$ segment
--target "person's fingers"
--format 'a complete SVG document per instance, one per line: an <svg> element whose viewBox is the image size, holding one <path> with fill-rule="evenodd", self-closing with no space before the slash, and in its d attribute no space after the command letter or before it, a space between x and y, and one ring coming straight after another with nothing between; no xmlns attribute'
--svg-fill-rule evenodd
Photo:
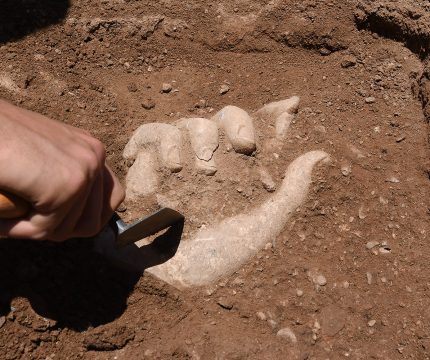
<svg viewBox="0 0 430 360"><path fill-rule="evenodd" d="M101 220L102 224L106 224L109 220L113 213L119 206L124 200L125 196L125 191L120 182L111 169L107 165L104 170L105 170L104 183L104 201Z"/></svg>
<svg viewBox="0 0 430 360"><path fill-rule="evenodd" d="M104 175L104 170L102 169L99 176L93 186L90 196L88 197L86 205L82 213L80 218L72 232L73 237L90 237L95 235L99 232L103 225L101 221L101 216L103 207L104 181L103 179Z"/></svg>
<svg viewBox="0 0 430 360"><path fill-rule="evenodd" d="M98 231L100 227L100 216L103 198L103 171L101 170L92 185L87 188L81 197L77 197L72 208L64 219L55 230L49 240L56 241L63 241L73 237L87 237L92 235ZM83 223L82 219L89 219Z"/></svg>
<svg viewBox="0 0 430 360"><path fill-rule="evenodd" d="M83 140L90 146L92 150L95 154L98 160L100 167L100 169L104 166L106 158L106 151L105 147L103 143L97 139L91 136L91 134L84 130L75 128L77 131L82 140Z"/></svg>
<svg viewBox="0 0 430 360"><path fill-rule="evenodd" d="M100 228L100 216L103 199L103 181L106 152L103 144L98 140L94 138L87 132L83 130L73 128L73 130L84 144L91 150L93 160L88 159L86 164L89 168L89 175L88 180L82 194L73 197L73 206L64 220L55 231L50 240L57 241L63 241L72 237L88 237L97 233Z"/></svg>
<svg viewBox="0 0 430 360"><path fill-rule="evenodd" d="M67 212L67 216L59 217L58 212L47 215L33 212L26 219L18 220L0 220L0 236L5 237L26 239L62 241L68 238L75 237L90 237L96 235L104 225L108 222L114 211L121 203L124 200L125 192L118 179L113 173L106 165L94 183L86 202L80 200L85 204L79 218L73 230L69 230L80 211L80 206Z"/></svg>
<svg viewBox="0 0 430 360"><path fill-rule="evenodd" d="M124 191L118 179L106 165L102 170L100 175L94 185L83 212L72 233L73 237L91 237L96 235L109 220L115 210L124 199Z"/></svg>
<svg viewBox="0 0 430 360"><path fill-rule="evenodd" d="M14 220L0 220L0 236L4 237L20 239L43 240L47 240L51 235L58 223L56 218L59 214L53 213L46 215L32 212L29 216L24 219Z"/></svg>

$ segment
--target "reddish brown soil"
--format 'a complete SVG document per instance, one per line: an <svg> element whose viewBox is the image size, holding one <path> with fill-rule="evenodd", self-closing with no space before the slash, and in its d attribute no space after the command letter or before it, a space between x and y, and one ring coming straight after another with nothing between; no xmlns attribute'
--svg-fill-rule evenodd
<svg viewBox="0 0 430 360"><path fill-rule="evenodd" d="M91 241L71 241L58 245L7 240L0 242L0 351L4 359L413 359L430 359L430 252L428 242L430 231L430 175L428 131L430 72L426 63L429 49L428 1L269 1L252 0L183 2L177 1L98 0L44 1L0 2L0 96L22 106L85 129L106 143L110 163L123 179L127 168L120 154L132 132L143 123L154 121L170 123L183 116L206 116L231 103L251 111L269 102L300 94L302 102L282 164L286 166L296 156L310 149L323 149L332 155L331 165L316 172L309 200L295 215L279 238L235 274L208 288L179 291L146 275L138 276L122 272L91 251ZM297 344L276 335L279 329L289 327L297 336ZM316 287L309 278L312 272L320 272L327 278L326 286ZM145 209L128 203L125 217L132 218ZM171 83L178 92L159 93L163 82ZM196 210L200 209L205 196L188 199ZM219 87L227 82L231 89L226 95L219 95ZM235 187L225 186L226 195L238 196ZM141 104L153 100L156 107L147 111ZM365 246L374 240L380 244L370 250ZM195 189L199 184L186 183L184 188ZM277 175L280 169L268 167ZM224 201L225 195L211 201Z"/></svg>

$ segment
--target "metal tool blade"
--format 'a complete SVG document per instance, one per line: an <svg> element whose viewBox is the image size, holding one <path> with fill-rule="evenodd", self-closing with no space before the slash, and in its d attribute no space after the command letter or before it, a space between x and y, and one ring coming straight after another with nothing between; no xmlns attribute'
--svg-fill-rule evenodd
<svg viewBox="0 0 430 360"><path fill-rule="evenodd" d="M163 208L148 216L138 220L130 224L126 224L119 216L115 214L112 219L111 225L117 233L116 244L117 247L123 247L154 234L175 224L184 219L184 216L175 210L168 208Z"/></svg>

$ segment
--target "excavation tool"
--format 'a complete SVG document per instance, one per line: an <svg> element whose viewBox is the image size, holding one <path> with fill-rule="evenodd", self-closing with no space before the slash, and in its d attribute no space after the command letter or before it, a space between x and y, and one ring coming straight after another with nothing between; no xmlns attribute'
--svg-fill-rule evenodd
<svg viewBox="0 0 430 360"><path fill-rule="evenodd" d="M125 223L116 212L113 215L110 222L102 232L110 235L96 237L94 250L118 262L125 263L131 263L129 269L137 269L141 270L142 267L136 267L133 260L127 258L131 254L128 244L134 247L134 243L179 223L183 223L184 218L182 214L170 208L163 208L148 216L142 218L130 224ZM16 219L24 216L30 211L30 205L24 200L14 195L4 192L0 192L0 219Z"/></svg>

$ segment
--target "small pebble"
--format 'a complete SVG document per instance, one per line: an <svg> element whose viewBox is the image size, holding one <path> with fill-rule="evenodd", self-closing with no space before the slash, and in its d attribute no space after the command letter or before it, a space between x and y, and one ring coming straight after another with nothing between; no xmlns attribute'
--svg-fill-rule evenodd
<svg viewBox="0 0 430 360"><path fill-rule="evenodd" d="M265 314L263 313L265 312L257 312L256 315L258 319L263 321L267 320L267 318Z"/></svg>
<svg viewBox="0 0 430 360"><path fill-rule="evenodd" d="M371 249L379 245L379 242L377 241L369 241L368 243L367 241L366 248L370 250Z"/></svg>
<svg viewBox="0 0 430 360"><path fill-rule="evenodd" d="M228 299L224 297L222 297L218 299L217 304L221 307L227 310L231 310L233 307L233 303Z"/></svg>
<svg viewBox="0 0 430 360"><path fill-rule="evenodd" d="M128 91L131 92L136 92L138 89L136 84L134 83L130 83L127 87Z"/></svg>
<svg viewBox="0 0 430 360"><path fill-rule="evenodd" d="M331 54L333 52L328 49L324 47L320 49L319 51L322 56L327 56Z"/></svg>
<svg viewBox="0 0 430 360"><path fill-rule="evenodd" d="M202 99L198 101L194 106L194 107L199 109L203 109L208 107L208 101L204 99Z"/></svg>
<svg viewBox="0 0 430 360"><path fill-rule="evenodd" d="M379 248L379 252L382 254L387 254L391 253L391 249L385 246L386 247L381 247Z"/></svg>
<svg viewBox="0 0 430 360"><path fill-rule="evenodd" d="M375 97L366 97L365 99L365 103L370 104L375 103L376 100Z"/></svg>
<svg viewBox="0 0 430 360"><path fill-rule="evenodd" d="M358 89L357 92L360 96L365 97L367 96L367 91L362 89Z"/></svg>
<svg viewBox="0 0 430 360"><path fill-rule="evenodd" d="M161 91L164 93L168 93L172 91L172 85L168 83L164 83L163 82Z"/></svg>
<svg viewBox="0 0 430 360"><path fill-rule="evenodd" d="M299 289L296 290L296 295L299 297L303 296L304 293L303 290Z"/></svg>
<svg viewBox="0 0 430 360"><path fill-rule="evenodd" d="M343 176L348 176L351 172L352 168L351 165L347 164L343 164L341 168L341 172Z"/></svg>
<svg viewBox="0 0 430 360"><path fill-rule="evenodd" d="M371 320L368 322L368 326L370 327L372 327L376 324L376 320Z"/></svg>
<svg viewBox="0 0 430 360"><path fill-rule="evenodd" d="M269 325L274 329L276 328L278 324L275 320L271 319L269 320L268 321Z"/></svg>
<svg viewBox="0 0 430 360"><path fill-rule="evenodd" d="M354 56L350 55L348 55L344 57L341 63L342 68L347 68L355 66L357 62L357 60Z"/></svg>
<svg viewBox="0 0 430 360"><path fill-rule="evenodd" d="M366 216L365 210L363 205L359 207L358 213L359 219L363 220L364 219L365 219L367 215Z"/></svg>
<svg viewBox="0 0 430 360"><path fill-rule="evenodd" d="M393 176L385 180L388 182L393 183L399 183L400 181L399 179Z"/></svg>
<svg viewBox="0 0 430 360"><path fill-rule="evenodd" d="M228 85L224 84L222 85L221 85L219 93L222 95L227 94L225 93L229 92L230 88Z"/></svg>
<svg viewBox="0 0 430 360"><path fill-rule="evenodd" d="M327 283L327 279L321 274L317 276L315 280L316 280L316 284L321 286L325 286Z"/></svg>
<svg viewBox="0 0 430 360"><path fill-rule="evenodd" d="M288 327L286 327L281 329L277 332L277 336L288 340L292 343L297 343L297 338L293 331Z"/></svg>
<svg viewBox="0 0 430 360"><path fill-rule="evenodd" d="M367 272L366 275L368 285L371 285L372 283L373 277L371 273L369 272Z"/></svg>
<svg viewBox="0 0 430 360"><path fill-rule="evenodd" d="M155 107L155 103L152 99L148 98L150 99L146 99L142 101L142 107L147 110L153 109Z"/></svg>

